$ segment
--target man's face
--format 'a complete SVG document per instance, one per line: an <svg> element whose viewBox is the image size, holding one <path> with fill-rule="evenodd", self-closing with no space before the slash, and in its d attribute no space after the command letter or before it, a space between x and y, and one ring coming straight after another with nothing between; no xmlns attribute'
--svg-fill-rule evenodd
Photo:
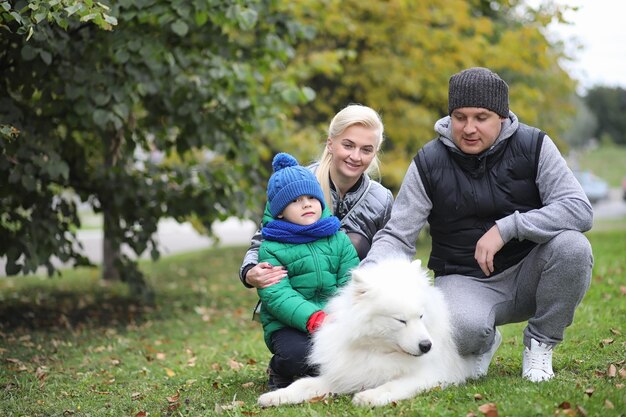
<svg viewBox="0 0 626 417"><path fill-rule="evenodd" d="M483 108L469 107L455 109L451 114L452 132L453 140L457 147L463 152L467 154L479 154L491 147L499 135L501 130L503 119L497 113Z"/></svg>

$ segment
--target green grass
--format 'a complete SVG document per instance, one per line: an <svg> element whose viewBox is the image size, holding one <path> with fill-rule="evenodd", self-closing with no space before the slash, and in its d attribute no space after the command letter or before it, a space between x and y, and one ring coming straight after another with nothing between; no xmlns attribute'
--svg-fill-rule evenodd
<svg viewBox="0 0 626 417"><path fill-rule="evenodd" d="M607 181L611 187L621 187L622 180L626 175L626 146L620 146L608 143L597 148L577 154L576 161L580 169L584 170L588 170Z"/></svg>
<svg viewBox="0 0 626 417"><path fill-rule="evenodd" d="M156 263L143 263L142 267L157 292L157 306L152 308L137 305L129 299L125 285L104 285L98 282L98 270L83 269L65 272L62 277L50 279L35 277L0 279L0 416L137 416L144 412L149 416L424 416L483 416L478 407L487 403L496 403L499 416L549 416L554 415L623 416L626 409L626 378L608 376L607 371L612 364L619 370L625 368L626 346L624 322L626 315L626 233L623 229L589 232L596 260L591 288L577 312L574 324L567 331L566 340L555 352L556 379L542 384L533 384L520 378L523 325L502 326L503 342L486 377L459 387L431 391L397 404L373 410L354 407L346 395L314 403L263 410L255 405L256 397L265 390L265 371L270 355L264 345L259 324L250 320L256 292L242 288L236 273L245 248L221 248L166 258ZM424 260L425 248L418 253Z"/></svg>

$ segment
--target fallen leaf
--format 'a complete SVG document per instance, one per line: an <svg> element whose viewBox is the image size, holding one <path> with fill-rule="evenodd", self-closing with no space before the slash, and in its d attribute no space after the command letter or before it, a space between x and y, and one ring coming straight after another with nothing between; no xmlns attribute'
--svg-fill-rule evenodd
<svg viewBox="0 0 626 417"><path fill-rule="evenodd" d="M133 417L146 417L147 415L148 414L144 411L140 411Z"/></svg>
<svg viewBox="0 0 626 417"><path fill-rule="evenodd" d="M168 397L166 397L168 403L175 403L179 401L180 396L180 392L178 390L175 395Z"/></svg>
<svg viewBox="0 0 626 417"><path fill-rule="evenodd" d="M138 392L133 392L135 393L131 393L131 400L136 401L137 401L143 398L144 397L142 393Z"/></svg>
<svg viewBox="0 0 626 417"><path fill-rule="evenodd" d="M326 397L326 395L324 394L322 395L313 397L308 400L309 403L317 403L323 401Z"/></svg>
<svg viewBox="0 0 626 417"><path fill-rule="evenodd" d="M221 414L225 411L232 410L240 407L244 405L244 401L233 401L232 403L223 405L217 404L215 406L215 411L217 414Z"/></svg>
<svg viewBox="0 0 626 417"><path fill-rule="evenodd" d="M626 286L620 286L620 290L623 295L626 295Z"/></svg>
<svg viewBox="0 0 626 417"><path fill-rule="evenodd" d="M470 412L464 417L477 417L477 416L474 412Z"/></svg>
<svg viewBox="0 0 626 417"><path fill-rule="evenodd" d="M618 373L620 377L620 378L625 379L626 379L626 368L621 368Z"/></svg>
<svg viewBox="0 0 626 417"><path fill-rule="evenodd" d="M610 331L613 335L619 335L617 336L621 335L621 332L617 329L611 328Z"/></svg>
<svg viewBox="0 0 626 417"><path fill-rule="evenodd" d="M588 415L588 413L582 406L578 405L576 407L576 411L584 417L587 417Z"/></svg>
<svg viewBox="0 0 626 417"><path fill-rule="evenodd" d="M588 388L585 390L585 394L589 396L590 398L593 395L594 391L594 389L592 388Z"/></svg>
<svg viewBox="0 0 626 417"><path fill-rule="evenodd" d="M252 382L247 382L242 384L242 387L245 388L250 388L254 386L254 382L250 381Z"/></svg>
<svg viewBox="0 0 626 417"><path fill-rule="evenodd" d="M600 346L603 347L604 347L613 343L614 341L614 339L603 339Z"/></svg>
<svg viewBox="0 0 626 417"><path fill-rule="evenodd" d="M229 367L234 370L239 370L243 368L244 366L243 364L233 359L229 359Z"/></svg>
<svg viewBox="0 0 626 417"><path fill-rule="evenodd" d="M168 377L172 377L176 375L174 371L168 368L165 368L165 371Z"/></svg>
<svg viewBox="0 0 626 417"><path fill-rule="evenodd" d="M196 359L197 359L195 356L191 358L187 361L187 366L192 367L196 366L195 365Z"/></svg>
<svg viewBox="0 0 626 417"><path fill-rule="evenodd" d="M571 409L571 404L569 402L565 401L561 403L558 406L559 409Z"/></svg>
<svg viewBox="0 0 626 417"><path fill-rule="evenodd" d="M610 363L607 371L607 375L609 378L613 378L617 376L617 369L615 365Z"/></svg>
<svg viewBox="0 0 626 417"><path fill-rule="evenodd" d="M486 403L478 407L479 411L487 417L498 417L498 413L497 406L495 403Z"/></svg>
<svg viewBox="0 0 626 417"><path fill-rule="evenodd" d="M481 394L477 393L476 394L475 393L473 397L474 399L474 400L478 401L483 399L483 396Z"/></svg>
<svg viewBox="0 0 626 417"><path fill-rule="evenodd" d="M613 404L610 400L606 399L605 398L604 406L605 404L605 408L610 409L614 409L614 405Z"/></svg>
<svg viewBox="0 0 626 417"><path fill-rule="evenodd" d="M44 382L48 375L48 371L47 367L43 366L39 367L38 366L35 372L35 375L40 382Z"/></svg>
<svg viewBox="0 0 626 417"><path fill-rule="evenodd" d="M218 363L215 363L211 364L211 366L212 370L217 371L218 371L218 372L222 370L221 364L220 366Z"/></svg>
<svg viewBox="0 0 626 417"><path fill-rule="evenodd" d="M159 360L164 360L166 359L166 355L165 353L157 352L156 355L156 359Z"/></svg>

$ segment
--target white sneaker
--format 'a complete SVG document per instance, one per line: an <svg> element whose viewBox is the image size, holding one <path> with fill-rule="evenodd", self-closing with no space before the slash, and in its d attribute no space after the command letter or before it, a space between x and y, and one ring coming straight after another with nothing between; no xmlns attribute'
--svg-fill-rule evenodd
<svg viewBox="0 0 626 417"><path fill-rule="evenodd" d="M484 376L487 374L491 361L500 345L502 341L502 337L500 332L496 329L494 340L492 345L488 351L482 354L477 356L477 360L474 373L474 378L479 378Z"/></svg>
<svg viewBox="0 0 626 417"><path fill-rule="evenodd" d="M552 358L553 346L542 343L534 339L531 339L531 348L525 347L523 354L522 375L525 379L535 382L545 381L551 379L554 375L552 364Z"/></svg>

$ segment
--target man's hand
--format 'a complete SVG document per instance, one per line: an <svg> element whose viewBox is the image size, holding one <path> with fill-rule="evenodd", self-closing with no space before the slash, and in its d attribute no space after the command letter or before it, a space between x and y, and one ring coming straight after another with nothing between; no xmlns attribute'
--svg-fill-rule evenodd
<svg viewBox="0 0 626 417"><path fill-rule="evenodd" d="M485 275L489 277L494 270L493 260L496 253L504 246L504 242L501 236L497 225L495 225L487 231L478 241L476 245L475 258Z"/></svg>

